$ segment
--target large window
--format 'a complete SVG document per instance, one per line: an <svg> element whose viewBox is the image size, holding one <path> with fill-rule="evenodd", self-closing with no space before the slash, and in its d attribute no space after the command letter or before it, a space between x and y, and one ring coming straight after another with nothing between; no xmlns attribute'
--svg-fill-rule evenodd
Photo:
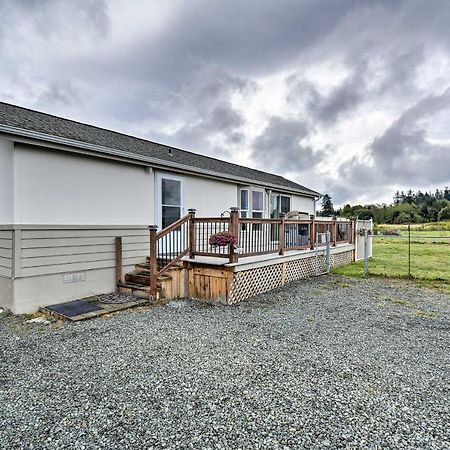
<svg viewBox="0 0 450 450"><path fill-rule="evenodd" d="M277 219L281 213L286 214L291 210L291 197L275 193L271 193L269 199L270 200L269 211L270 218Z"/></svg>
<svg viewBox="0 0 450 450"><path fill-rule="evenodd" d="M240 190L240 206L241 218L264 218L264 194L265 194L263 190L254 189L250 188L244 188ZM248 230L247 224L242 224L241 227L242 231ZM260 224L256 224L251 228L255 231L260 228Z"/></svg>

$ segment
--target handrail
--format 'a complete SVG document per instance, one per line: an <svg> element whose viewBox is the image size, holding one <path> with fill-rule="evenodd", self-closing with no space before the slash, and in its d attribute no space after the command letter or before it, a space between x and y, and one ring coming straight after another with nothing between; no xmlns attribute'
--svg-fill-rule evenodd
<svg viewBox="0 0 450 450"><path fill-rule="evenodd" d="M196 223L204 223L214 222L221 223L228 223L230 222L230 218L220 217L204 217L198 218L200 217L194 217L193 221Z"/></svg>
<svg viewBox="0 0 450 450"><path fill-rule="evenodd" d="M157 240L158 240L177 228L181 225L189 220L190 216L190 214L188 214L183 217L179 219L156 234L156 236Z"/></svg>
<svg viewBox="0 0 450 450"><path fill-rule="evenodd" d="M190 209L188 214L173 223L157 233L157 227L154 225L149 227L150 235L150 294L155 300L157 293L157 289L158 277L165 273L182 259L187 254L191 252L192 238L191 228L193 225L193 221L195 214L195 210ZM179 232L174 236L175 231Z"/></svg>
<svg viewBox="0 0 450 450"><path fill-rule="evenodd" d="M281 220L279 219L256 218L255 218L239 218L239 223L249 224L250 223L260 224L263 223L277 224L281 223Z"/></svg>

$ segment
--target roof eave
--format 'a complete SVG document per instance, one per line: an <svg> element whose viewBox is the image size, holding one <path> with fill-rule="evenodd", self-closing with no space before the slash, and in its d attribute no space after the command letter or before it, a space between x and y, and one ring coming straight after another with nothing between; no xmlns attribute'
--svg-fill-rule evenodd
<svg viewBox="0 0 450 450"><path fill-rule="evenodd" d="M295 189L280 185L268 182L263 182L248 178L236 176L226 176L222 173L190 166L157 158L137 154L108 147L101 146L71 139L11 126L0 124L0 132L10 135L28 138L34 140L87 150L87 151L103 155L117 157L147 165L155 166L159 168L170 168L185 172L215 177L230 181L231 180L239 183L254 184L270 188L274 188L280 191L299 194L305 196L315 198L321 195L317 192L312 190L304 191L300 189Z"/></svg>

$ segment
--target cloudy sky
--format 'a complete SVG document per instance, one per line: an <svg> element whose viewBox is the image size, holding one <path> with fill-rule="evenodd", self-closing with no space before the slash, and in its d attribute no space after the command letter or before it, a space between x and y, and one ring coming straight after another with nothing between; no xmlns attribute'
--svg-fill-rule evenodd
<svg viewBox="0 0 450 450"><path fill-rule="evenodd" d="M329 192L336 205L348 202L391 201L395 189L433 189L450 184L450 1L444 0L271 0L166 0L110 0L0 0L0 100L116 130L283 175L322 192Z"/></svg>

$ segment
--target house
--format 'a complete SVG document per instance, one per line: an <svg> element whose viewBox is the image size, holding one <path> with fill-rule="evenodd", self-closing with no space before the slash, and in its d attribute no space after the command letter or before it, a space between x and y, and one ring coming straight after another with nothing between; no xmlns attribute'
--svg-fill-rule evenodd
<svg viewBox="0 0 450 450"><path fill-rule="evenodd" d="M207 217L225 218L230 207L239 207L240 220L272 219L270 240L274 240L274 227L282 214L295 210L307 215L315 215L315 201L320 197L318 192L274 174L264 172L138 138L5 103L0 103L0 304L18 313L32 312L40 306L113 291L116 287L117 257L115 238L121 237L121 272L130 272L149 255L149 238L148 225L156 223L161 231L184 217L190 207L196 209L196 218ZM252 227L253 233L261 233L264 224L239 224L243 234Z"/></svg>

